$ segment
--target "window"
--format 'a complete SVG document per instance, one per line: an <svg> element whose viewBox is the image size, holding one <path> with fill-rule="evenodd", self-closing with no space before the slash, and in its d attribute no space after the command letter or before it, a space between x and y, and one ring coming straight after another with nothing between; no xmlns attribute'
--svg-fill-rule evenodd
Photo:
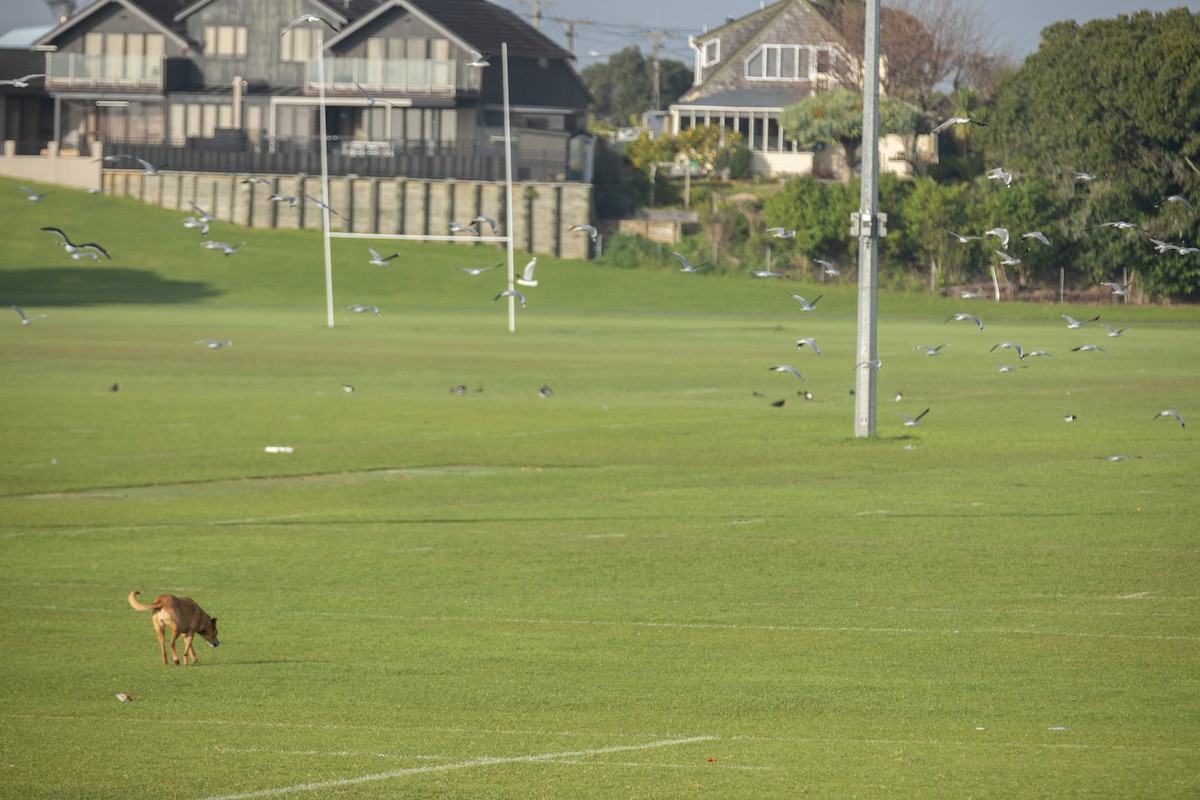
<svg viewBox="0 0 1200 800"><path fill-rule="evenodd" d="M720 61L720 39L715 39L704 43L701 52L701 67L707 67L716 64Z"/></svg>
<svg viewBox="0 0 1200 800"><path fill-rule="evenodd" d="M746 78L753 80L772 80L793 81L810 79L810 74L814 48L808 46L794 45L765 44L758 47L746 60Z"/></svg>
<svg viewBox="0 0 1200 800"><path fill-rule="evenodd" d="M221 58L242 58L246 56L248 35L246 26L222 25L211 25L204 28L204 51L206 55Z"/></svg>
<svg viewBox="0 0 1200 800"><path fill-rule="evenodd" d="M287 31L281 38L281 60L287 62L304 62L317 56L321 38L321 33L317 29L298 27Z"/></svg>

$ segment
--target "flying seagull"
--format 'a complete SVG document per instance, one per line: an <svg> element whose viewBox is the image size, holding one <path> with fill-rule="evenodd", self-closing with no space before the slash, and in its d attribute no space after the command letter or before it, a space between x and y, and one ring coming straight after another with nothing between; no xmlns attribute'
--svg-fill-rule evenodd
<svg viewBox="0 0 1200 800"><path fill-rule="evenodd" d="M1097 178L1096 174L1084 171L1074 171L1072 174L1073 180L1078 183L1089 183Z"/></svg>
<svg viewBox="0 0 1200 800"><path fill-rule="evenodd" d="M201 242L201 246L206 249L221 250L226 257L238 253L241 246L245 246L246 242L240 242L236 245L224 242L210 241Z"/></svg>
<svg viewBox="0 0 1200 800"><path fill-rule="evenodd" d="M766 229L766 232L771 233L774 238L779 238L784 239L795 238L796 234L796 230L787 230L781 227L772 227Z"/></svg>
<svg viewBox="0 0 1200 800"><path fill-rule="evenodd" d="M984 235L991 235L1000 238L1001 248L1007 248L1010 237L1008 229L1001 227L996 227L984 232Z"/></svg>
<svg viewBox="0 0 1200 800"><path fill-rule="evenodd" d="M1171 195L1165 198L1163 202L1177 203L1183 205L1190 212L1194 213L1195 209L1191 202L1181 195L1175 194L1177 195Z"/></svg>
<svg viewBox="0 0 1200 800"><path fill-rule="evenodd" d="M781 365L768 368L771 371L782 373L789 373L794 375L803 382L804 379L801 373L800 373L790 365Z"/></svg>
<svg viewBox="0 0 1200 800"><path fill-rule="evenodd" d="M1099 320L1099 315L1090 319L1081 321L1074 318L1066 314L1059 314L1067 323L1068 330L1081 328L1091 322L1095 322Z"/></svg>
<svg viewBox="0 0 1200 800"><path fill-rule="evenodd" d="M279 193L273 193L268 198L269 201L276 202L286 202L290 208L295 208L298 202L298 196L286 195Z"/></svg>
<svg viewBox="0 0 1200 800"><path fill-rule="evenodd" d="M371 258L368 264L379 266L386 266L387 263L401 254L397 252L385 257L383 256L373 248L368 248Z"/></svg>
<svg viewBox="0 0 1200 800"><path fill-rule="evenodd" d="M1182 427L1186 427L1184 421L1181 415L1177 411L1169 409L1159 411L1155 418L1168 416L1173 417Z"/></svg>
<svg viewBox="0 0 1200 800"><path fill-rule="evenodd" d="M210 338L199 340L195 343L204 344L209 349L218 349L224 347L232 347L234 343L230 340L218 340Z"/></svg>
<svg viewBox="0 0 1200 800"><path fill-rule="evenodd" d="M1003 182L1006 187L1010 187L1013 180L1013 174L1000 167L997 167L990 170L986 173L986 177L990 180L999 180Z"/></svg>
<svg viewBox="0 0 1200 800"><path fill-rule="evenodd" d="M451 221L449 226L451 234L462 233L468 233L477 237L481 235L479 231L472 227L468 226L464 226L456 222Z"/></svg>
<svg viewBox="0 0 1200 800"><path fill-rule="evenodd" d="M195 213L195 217L201 222L207 223L208 222L218 221L217 218L205 211L194 202L189 200L189 204Z"/></svg>
<svg viewBox="0 0 1200 800"><path fill-rule="evenodd" d="M965 313L956 313L945 320L946 324L950 321L973 321L982 333L984 330L984 326L981 320L976 316Z"/></svg>
<svg viewBox="0 0 1200 800"><path fill-rule="evenodd" d="M18 305L13 304L8 306L19 315L22 325L26 326L30 325L33 319L47 318L49 314L43 313L36 314L28 317L25 312Z"/></svg>
<svg viewBox="0 0 1200 800"><path fill-rule="evenodd" d="M836 277L840 276L840 272L834 264L826 260L820 259L814 259L814 262L822 267L824 274L832 277Z"/></svg>
<svg viewBox="0 0 1200 800"><path fill-rule="evenodd" d="M490 66L489 59L491 54L487 52L480 52L469 48L468 55L471 60L467 64L468 67L483 68Z"/></svg>
<svg viewBox="0 0 1200 800"><path fill-rule="evenodd" d="M380 316L380 311L377 306L371 305L354 304L346 307L344 310L349 310L356 313L371 312L376 316Z"/></svg>
<svg viewBox="0 0 1200 800"><path fill-rule="evenodd" d="M571 227L569 231L579 231L587 233L593 242L597 241L598 235L599 235L597 230L594 226L585 224L578 224Z"/></svg>
<svg viewBox="0 0 1200 800"><path fill-rule="evenodd" d="M1006 342L999 343L990 348L989 352L993 352L997 349L1012 349L1017 353L1018 357L1021 361L1024 361L1025 354L1022 348L1016 343L1006 341Z"/></svg>
<svg viewBox="0 0 1200 800"><path fill-rule="evenodd" d="M801 312L808 312L815 311L816 304L824 295L819 295L810 302L803 297L795 293L789 292L789 295L801 304Z"/></svg>
<svg viewBox="0 0 1200 800"><path fill-rule="evenodd" d="M515 297L523 309L525 306L525 295L519 291L513 289L509 289L501 292L494 297L494 301L504 297Z"/></svg>
<svg viewBox="0 0 1200 800"><path fill-rule="evenodd" d="M1003 266L1013 266L1022 263L1021 259L1000 250L995 250L995 254L1001 258L1000 264Z"/></svg>
<svg viewBox="0 0 1200 800"><path fill-rule="evenodd" d="M1128 327L1120 328L1116 328L1113 326L1106 323L1099 323L1101 327L1103 327L1109 330L1108 337L1114 337L1112 338L1120 337L1125 332L1132 329Z"/></svg>
<svg viewBox="0 0 1200 800"><path fill-rule="evenodd" d="M322 17L315 14L305 13L287 23L280 33L281 37L293 28L306 23L318 23L323 24L336 31L332 23Z"/></svg>
<svg viewBox="0 0 1200 800"><path fill-rule="evenodd" d="M986 127L986 123L974 119L970 117L953 117L946 120L934 127L931 133L936 134L955 125L967 125L974 124L982 127Z"/></svg>
<svg viewBox="0 0 1200 800"><path fill-rule="evenodd" d="M1114 282L1102 282L1098 285L1106 286L1112 289L1112 294L1117 296L1126 297L1128 293L1127 291L1129 284L1122 285Z"/></svg>
<svg viewBox="0 0 1200 800"><path fill-rule="evenodd" d="M251 176L243 180L241 184L261 184L269 187L273 186L271 182L263 178L255 176Z"/></svg>
<svg viewBox="0 0 1200 800"><path fill-rule="evenodd" d="M1087 344L1072 348L1072 352L1080 352L1097 351L1102 353L1106 353L1105 349L1098 345L1092 344Z"/></svg>
<svg viewBox="0 0 1200 800"><path fill-rule="evenodd" d="M940 344L936 346L932 346L925 344L921 344L911 348L915 351L924 351L926 356L937 356L941 354L941 350L945 347L952 346L949 344Z"/></svg>
<svg viewBox="0 0 1200 800"><path fill-rule="evenodd" d="M776 272L769 270L748 270L754 277L763 278L780 278L784 277L783 273Z"/></svg>
<svg viewBox="0 0 1200 800"><path fill-rule="evenodd" d="M326 209L332 214L348 222L349 220L344 216L317 198L305 193L304 197L314 203L319 208Z"/></svg>
<svg viewBox="0 0 1200 800"><path fill-rule="evenodd" d="M1095 230L1101 228L1112 228L1120 230L1124 230L1133 229L1142 230L1141 226L1122 220L1101 223L1087 230Z"/></svg>
<svg viewBox="0 0 1200 800"><path fill-rule="evenodd" d="M477 276L488 270L501 266L501 264L496 264L480 267L461 267L455 268L459 271L461 271L473 276Z"/></svg>
<svg viewBox="0 0 1200 800"><path fill-rule="evenodd" d="M1023 362L1026 358L1044 357L1057 358L1051 353L1044 350L1035 350L1024 353L1020 357Z"/></svg>
<svg viewBox="0 0 1200 800"><path fill-rule="evenodd" d="M520 277L516 278L516 283L523 286L530 287L537 287L538 281L534 279L534 273L537 263L537 258L535 255L525 266Z"/></svg>
<svg viewBox="0 0 1200 800"><path fill-rule="evenodd" d="M479 215L474 218L470 224L473 225L477 225L487 224L494 235L498 235L498 226L496 220L490 217L482 215Z"/></svg>
<svg viewBox="0 0 1200 800"><path fill-rule="evenodd" d="M930 409L929 407L915 417L911 417L901 412L896 412L905 419L904 426L907 427L913 427L918 426L925 415L929 413Z"/></svg>
<svg viewBox="0 0 1200 800"><path fill-rule="evenodd" d="M981 240L982 236L968 235L960 234L943 228L942 230L951 236L957 239L960 243L965 244L973 240Z"/></svg>
<svg viewBox="0 0 1200 800"><path fill-rule="evenodd" d="M817 356L821 354L820 348L814 338L810 337L806 337L798 340L797 339L796 346L798 350L806 345L812 349Z"/></svg>
<svg viewBox="0 0 1200 800"><path fill-rule="evenodd" d="M1041 231L1034 231L1021 234L1021 239L1035 239L1043 244L1048 246L1050 243L1047 237Z"/></svg>
<svg viewBox="0 0 1200 800"><path fill-rule="evenodd" d="M880 371L882 367L882 363L880 359L877 358L873 360L858 363L855 368L866 367Z"/></svg>
<svg viewBox="0 0 1200 800"><path fill-rule="evenodd" d="M698 271L698 267L707 263L706 261L696 265L691 264L686 257L676 251L672 251L672 254L682 263L681 272L693 273Z"/></svg>
<svg viewBox="0 0 1200 800"><path fill-rule="evenodd" d="M10 85L16 88L27 88L29 85L28 81L38 78L45 78L45 73L35 73L12 79L6 79L0 80L0 85Z"/></svg>
<svg viewBox="0 0 1200 800"><path fill-rule="evenodd" d="M36 202L42 200L49 192L38 193L28 187L22 185L18 187L25 192L29 201Z"/></svg>
<svg viewBox="0 0 1200 800"><path fill-rule="evenodd" d="M127 154L112 154L114 155L104 156L102 161L107 162L114 162L121 159L129 159L138 162L142 169L144 175L160 175L159 170L166 167L165 164L160 167L156 167L146 160Z"/></svg>
<svg viewBox="0 0 1200 800"><path fill-rule="evenodd" d="M60 239L56 244L63 247L67 253L73 256L76 252L88 250L98 252L111 260L111 256L103 247L96 243L81 243L77 244L70 241L66 234L61 229L54 227L42 227L41 230L52 232L58 235Z"/></svg>

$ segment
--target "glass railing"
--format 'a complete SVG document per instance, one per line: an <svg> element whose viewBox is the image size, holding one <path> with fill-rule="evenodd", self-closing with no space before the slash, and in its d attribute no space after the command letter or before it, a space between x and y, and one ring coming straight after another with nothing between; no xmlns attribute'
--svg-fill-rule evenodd
<svg viewBox="0 0 1200 800"><path fill-rule="evenodd" d="M390 59L326 58L325 63L325 89L353 91L357 85L368 91L443 94L478 90L478 78L470 73L465 80L459 80L457 74L459 63L454 60L430 59ZM309 59L307 63L307 86L313 90L319 87L319 64L317 59Z"/></svg>
<svg viewBox="0 0 1200 800"><path fill-rule="evenodd" d="M47 85L68 86L99 86L161 88L164 60L162 56L143 56L67 53L48 53L46 79Z"/></svg>

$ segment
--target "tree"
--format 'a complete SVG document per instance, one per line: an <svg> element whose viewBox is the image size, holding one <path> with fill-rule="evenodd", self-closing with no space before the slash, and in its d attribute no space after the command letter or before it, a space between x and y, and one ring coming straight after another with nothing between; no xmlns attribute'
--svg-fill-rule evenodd
<svg viewBox="0 0 1200 800"><path fill-rule="evenodd" d="M1077 237L1076 259L1111 279L1127 267L1140 273L1142 289L1169 294L1200 294L1200 259L1156 253L1149 238L1190 245L1200 241L1200 217L1163 200L1179 194L1195 204L1200 195L1200 90L1200 15L1181 8L1159 14L1144 12L1079 25L1066 21L1044 29L1040 49L999 86L988 128L979 131L994 161L1020 176L1039 177L1055 187L1066 207L1071 233ZM1103 223L1121 220L1137 223L1147 234L1095 228ZM1075 172L1089 172L1095 179L1075 179Z"/></svg>
<svg viewBox="0 0 1200 800"><path fill-rule="evenodd" d="M786 137L795 140L803 147L813 147L819 144L840 144L844 148L846 167L844 181L849 181L857 165L856 153L862 139L863 119L862 95L851 90L838 88L815 94L800 102L784 108L779 117L779 123ZM896 100L885 99L880 102L880 121L881 133L912 134L916 128L918 117L916 110L907 104Z"/></svg>
<svg viewBox="0 0 1200 800"><path fill-rule="evenodd" d="M594 116L617 126L630 124L651 108L653 89L653 65L641 52L638 46L632 44L612 55L607 62L588 65L580 74L596 103L589 109ZM692 85L692 73L681 61L665 59L660 61L660 98L663 105L673 102Z"/></svg>

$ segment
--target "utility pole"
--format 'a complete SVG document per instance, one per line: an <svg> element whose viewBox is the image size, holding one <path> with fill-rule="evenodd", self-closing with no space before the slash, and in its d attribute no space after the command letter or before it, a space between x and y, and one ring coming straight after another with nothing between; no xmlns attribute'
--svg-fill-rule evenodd
<svg viewBox="0 0 1200 800"><path fill-rule="evenodd" d="M656 111L660 110L661 100L661 75L659 55L661 43L664 38L673 38L682 35L676 31L644 31L641 36L650 38L652 43L652 110Z"/></svg>
<svg viewBox="0 0 1200 800"><path fill-rule="evenodd" d="M596 20L588 18L582 19L573 19L557 17L552 20L564 25L566 29L567 43L567 49L573 56L575 49L575 25L596 25Z"/></svg>
<svg viewBox="0 0 1200 800"><path fill-rule="evenodd" d="M878 244L885 220L878 212L879 90L879 69L880 0L866 0L866 17L864 47L864 71L861 180L860 208L852 225L852 233L857 234L859 242L859 276L855 404L855 437L874 437L876 432L877 358L877 286Z"/></svg>

